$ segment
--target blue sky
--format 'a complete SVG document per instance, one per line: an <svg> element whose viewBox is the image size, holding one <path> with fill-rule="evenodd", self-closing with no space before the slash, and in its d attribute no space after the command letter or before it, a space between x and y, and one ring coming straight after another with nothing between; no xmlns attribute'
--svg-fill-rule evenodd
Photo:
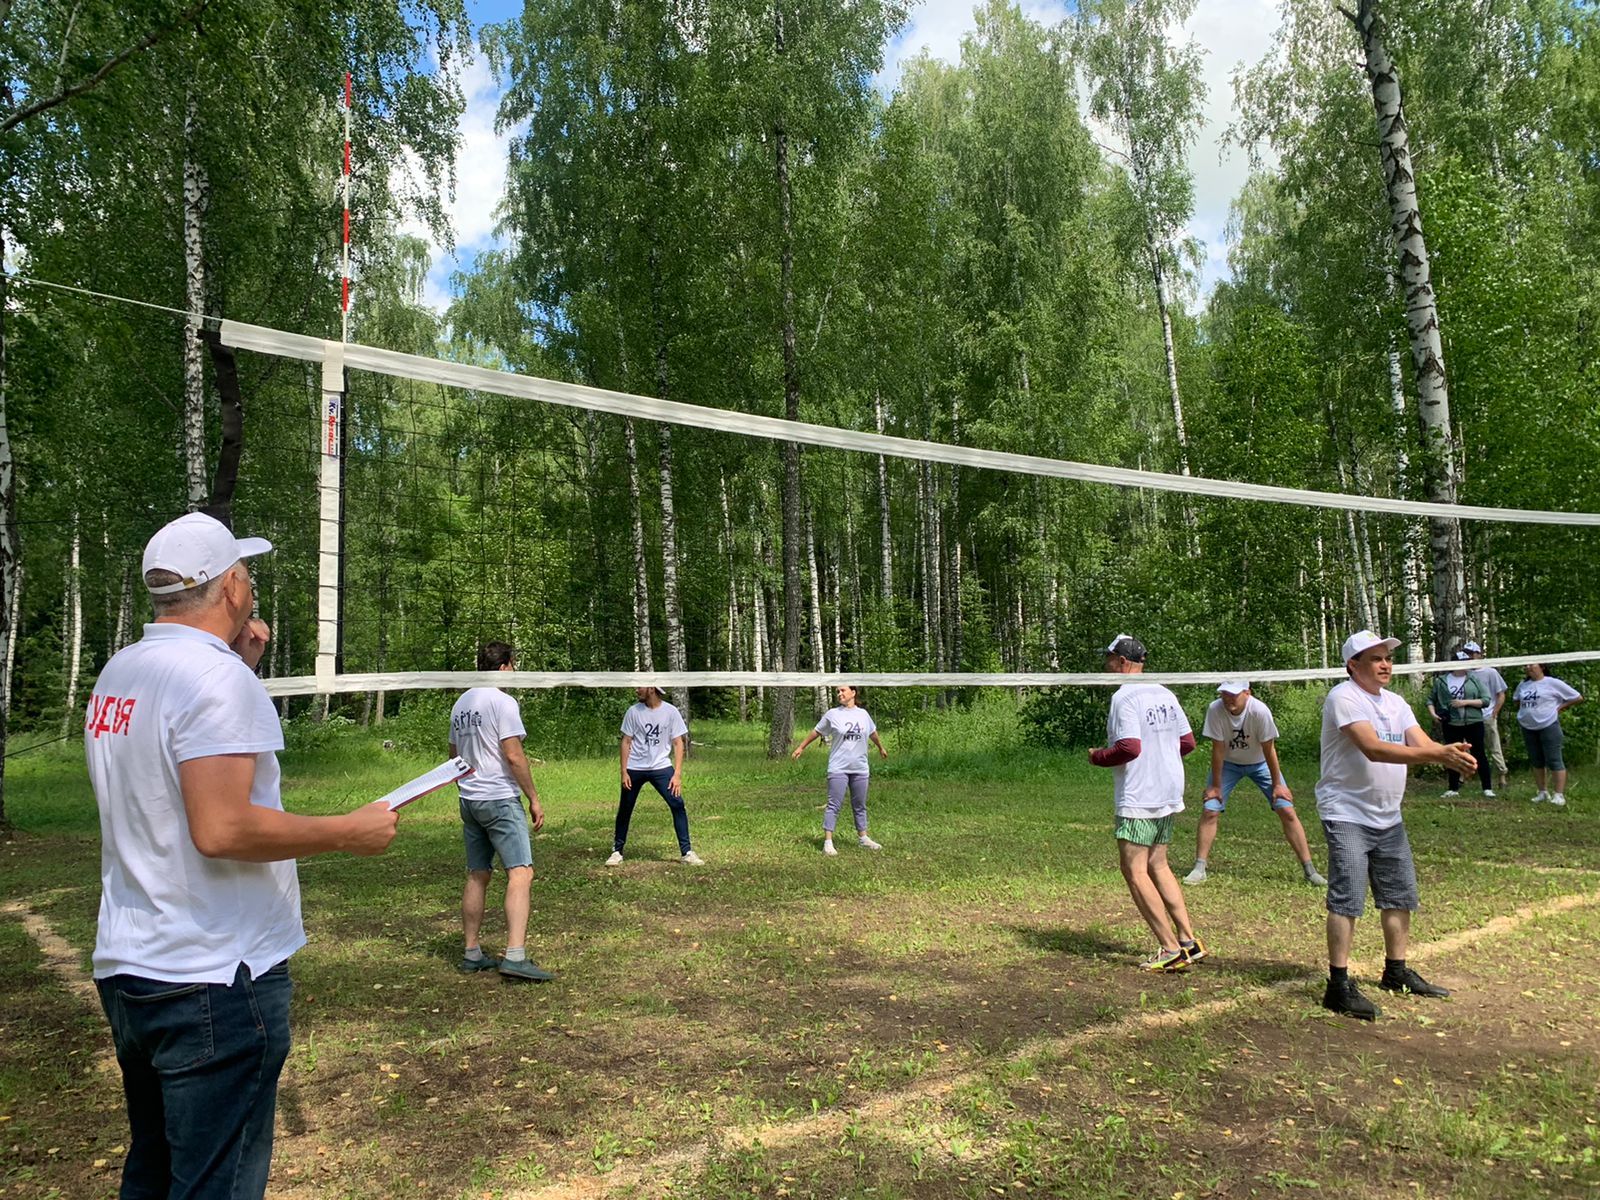
<svg viewBox="0 0 1600 1200"><path fill-rule="evenodd" d="M1276 0L1200 0L1183 33L1196 39L1205 52L1203 70L1208 92L1206 123L1189 159L1196 186L1196 209L1187 232L1203 242L1205 253L1200 282L1202 294L1227 274L1225 232L1229 206L1248 173L1243 152L1223 150L1221 138L1234 116L1231 75L1238 64L1257 62L1267 51L1278 22ZM493 211L503 189L507 140L494 133L494 116L501 90L479 55L467 69L462 83L467 94L455 196L446 200L457 244L453 257L436 244L425 297L430 306L441 308L448 303L450 273L470 265L476 254L495 245ZM879 86L890 92L898 81L904 60L925 48L934 56L952 62L958 57L961 37L973 28L973 0L924 0L914 8L903 31L887 49ZM467 0L474 26L508 20L522 12L523 0ZM1028 15L1044 21L1059 21L1068 11L1066 0L1020 0Z"/></svg>

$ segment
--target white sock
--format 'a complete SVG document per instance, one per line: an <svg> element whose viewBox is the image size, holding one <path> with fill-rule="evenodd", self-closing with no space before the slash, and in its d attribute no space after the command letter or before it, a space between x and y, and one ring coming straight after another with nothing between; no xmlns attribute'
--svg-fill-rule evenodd
<svg viewBox="0 0 1600 1200"><path fill-rule="evenodd" d="M465 949L464 956L468 961L480 961L485 957L480 945Z"/></svg>
<svg viewBox="0 0 1600 1200"><path fill-rule="evenodd" d="M520 946L516 947L508 947L503 956L506 961L515 962L525 961L527 957L525 947Z"/></svg>

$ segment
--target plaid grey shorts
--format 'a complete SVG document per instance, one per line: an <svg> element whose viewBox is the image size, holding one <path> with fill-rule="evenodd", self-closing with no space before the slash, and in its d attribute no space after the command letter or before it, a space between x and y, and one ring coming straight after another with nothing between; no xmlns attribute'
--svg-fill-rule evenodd
<svg viewBox="0 0 1600 1200"><path fill-rule="evenodd" d="M1326 906L1329 912L1353 918L1360 917L1364 911L1369 880L1374 906L1379 909L1416 911L1419 907L1418 890L1411 848L1403 821L1382 829L1356 823L1322 820L1322 826L1327 847L1329 867Z"/></svg>

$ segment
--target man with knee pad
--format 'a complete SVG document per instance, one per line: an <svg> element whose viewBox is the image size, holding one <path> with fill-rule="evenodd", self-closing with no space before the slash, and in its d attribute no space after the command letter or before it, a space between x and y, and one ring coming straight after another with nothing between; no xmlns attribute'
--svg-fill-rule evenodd
<svg viewBox="0 0 1600 1200"><path fill-rule="evenodd" d="M1212 741L1211 765L1197 838L1196 861L1184 884L1199 884L1207 879L1210 854L1228 799L1236 785L1247 779L1256 785L1281 822L1285 838L1298 859L1305 881L1314 886L1326 886L1327 880L1315 869L1303 827L1294 809L1292 793L1283 776L1276 749L1278 730L1268 705L1251 694L1247 680L1225 682L1217 689L1219 696L1207 709L1202 732Z"/></svg>

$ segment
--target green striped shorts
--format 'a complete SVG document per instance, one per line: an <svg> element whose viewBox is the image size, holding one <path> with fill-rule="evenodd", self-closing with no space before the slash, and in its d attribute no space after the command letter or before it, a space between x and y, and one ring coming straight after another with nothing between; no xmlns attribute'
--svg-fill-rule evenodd
<svg viewBox="0 0 1600 1200"><path fill-rule="evenodd" d="M1117 817L1114 829L1115 839L1146 847L1171 844L1177 813L1157 818Z"/></svg>

